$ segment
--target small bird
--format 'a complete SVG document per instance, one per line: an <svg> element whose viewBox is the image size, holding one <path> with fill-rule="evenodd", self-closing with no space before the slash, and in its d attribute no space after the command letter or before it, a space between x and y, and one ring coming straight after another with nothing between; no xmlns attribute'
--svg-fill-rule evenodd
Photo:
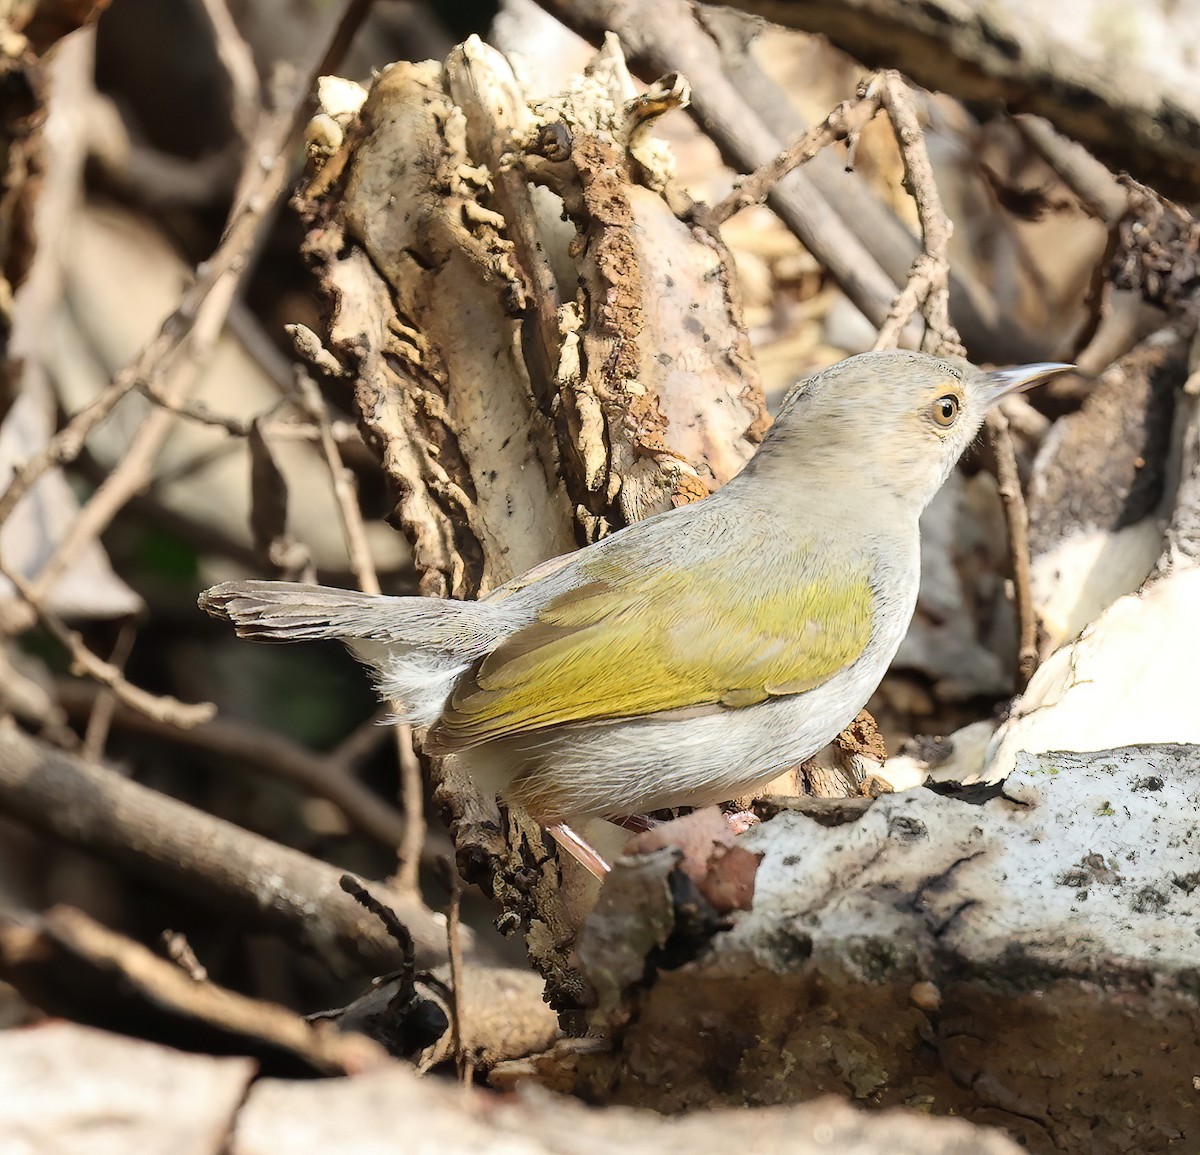
<svg viewBox="0 0 1200 1155"><path fill-rule="evenodd" d="M751 792L821 749L853 719L882 679L911 621L919 586L919 518L999 398L1074 366L1045 362L987 373L960 359L905 351L877 351L848 358L795 385L761 446L739 475L706 499L658 514L540 567L477 602L369 595L333 588L267 581L228 582L201 593L200 607L234 622L239 636L268 642L339 638L374 671L379 694L423 734L426 753L459 755L481 791L523 807L598 874L605 863L577 833L589 819L635 815L678 805L707 805Z"/></svg>

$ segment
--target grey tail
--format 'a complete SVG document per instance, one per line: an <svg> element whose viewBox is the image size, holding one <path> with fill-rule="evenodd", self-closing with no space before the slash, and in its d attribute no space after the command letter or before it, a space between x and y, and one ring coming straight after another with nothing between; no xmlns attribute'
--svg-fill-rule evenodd
<svg viewBox="0 0 1200 1155"><path fill-rule="evenodd" d="M355 591L285 582L252 580L220 584L202 592L197 604L209 614L232 622L239 637L268 642L289 642L332 638L345 639L353 638L387 640L397 638L395 628L387 624L383 608L389 602L406 600L370 595Z"/></svg>
<svg viewBox="0 0 1200 1155"><path fill-rule="evenodd" d="M440 714L454 682L470 664L491 650L510 628L496 604L422 597L389 597L327 587L272 581L255 580L220 584L201 593L197 604L211 615L232 621L240 637L269 643L334 639L342 640L360 660L373 669L378 692L383 699L401 704L401 716L418 726L429 726Z"/></svg>
<svg viewBox="0 0 1200 1155"><path fill-rule="evenodd" d="M468 655L486 651L504 631L492 606L486 603L457 601L423 597L391 597L335 588L274 581L251 580L224 583L204 591L197 600L200 607L213 616L231 620L239 636L263 642L285 642L327 639L374 641L435 648L457 654Z"/></svg>

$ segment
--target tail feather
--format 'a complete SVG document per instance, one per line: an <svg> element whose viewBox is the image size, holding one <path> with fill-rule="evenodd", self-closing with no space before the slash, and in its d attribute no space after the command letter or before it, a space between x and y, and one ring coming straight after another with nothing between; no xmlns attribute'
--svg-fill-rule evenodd
<svg viewBox="0 0 1200 1155"><path fill-rule="evenodd" d="M286 642L328 639L398 642L415 647L426 646L467 657L488 651L503 633L492 605L419 597L391 597L335 588L274 581L252 580L222 583L203 592L198 599L199 606L209 614L232 621L239 637L268 642Z"/></svg>
<svg viewBox="0 0 1200 1155"><path fill-rule="evenodd" d="M212 616L226 619L233 623L239 637L269 642L284 642L353 637L384 639L380 617L371 614L372 605L377 599L352 591L282 582L260 581L225 582L202 592L198 599L199 606Z"/></svg>
<svg viewBox="0 0 1200 1155"><path fill-rule="evenodd" d="M335 639L343 641L359 659L372 669L380 697L400 704L402 718L418 726L429 726L440 714L456 679L476 660L491 650L512 627L510 610L497 603L464 602L424 597L389 597L327 587L281 582L255 580L220 584L201 593L197 604L211 615L232 621L239 637L268 642L285 642Z"/></svg>

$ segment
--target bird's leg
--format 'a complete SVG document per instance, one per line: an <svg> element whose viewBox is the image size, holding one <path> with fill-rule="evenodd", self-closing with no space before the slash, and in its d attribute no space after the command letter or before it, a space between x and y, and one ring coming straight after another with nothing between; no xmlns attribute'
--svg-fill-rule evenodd
<svg viewBox="0 0 1200 1155"><path fill-rule="evenodd" d="M552 823L545 828L561 849L565 851L574 858L597 879L603 880L612 868L595 848L568 825L564 823Z"/></svg>

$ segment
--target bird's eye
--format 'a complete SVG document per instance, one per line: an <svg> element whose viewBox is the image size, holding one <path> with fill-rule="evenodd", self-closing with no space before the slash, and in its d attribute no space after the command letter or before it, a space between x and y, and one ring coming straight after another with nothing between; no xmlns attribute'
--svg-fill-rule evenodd
<svg viewBox="0 0 1200 1155"><path fill-rule="evenodd" d="M935 423L944 428L948 428L953 425L959 415L960 403L958 397L952 394L948 394L938 398L932 405L931 415Z"/></svg>

